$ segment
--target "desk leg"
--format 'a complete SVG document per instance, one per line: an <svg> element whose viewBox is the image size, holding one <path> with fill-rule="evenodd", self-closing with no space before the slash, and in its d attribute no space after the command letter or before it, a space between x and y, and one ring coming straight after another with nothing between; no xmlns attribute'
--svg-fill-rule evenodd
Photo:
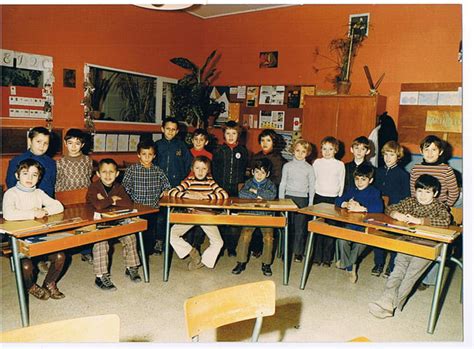
<svg viewBox="0 0 474 349"><path fill-rule="evenodd" d="M288 212L285 212L285 216L286 224L284 230L284 279L283 281L284 285L288 285L289 279L289 255L288 246L289 242L288 225L289 220L288 219Z"/></svg>
<svg viewBox="0 0 474 349"><path fill-rule="evenodd" d="M443 283L443 274L446 260L447 248L447 244L442 244L442 247L440 257L440 261L438 273L434 292L432 302L427 332L433 335L436 322L438 316L439 296L440 296L442 281Z"/></svg>
<svg viewBox="0 0 474 349"><path fill-rule="evenodd" d="M149 274L147 260L145 252L145 250L143 238L143 234L142 232L138 232L138 238L141 255L141 260L143 268L144 279L145 283L149 283Z"/></svg>
<svg viewBox="0 0 474 349"><path fill-rule="evenodd" d="M167 207L167 211L166 230L165 239L164 264L163 277L163 281L166 282L168 281L169 273L169 263L170 237L170 213L171 207Z"/></svg>
<svg viewBox="0 0 474 349"><path fill-rule="evenodd" d="M29 314L24 287L22 276L21 262L18 251L18 246L17 239L13 236L11 237L12 241L13 261L15 272L16 283L21 315L22 326L24 327L29 326Z"/></svg>
<svg viewBox="0 0 474 349"><path fill-rule="evenodd" d="M309 239L308 239L306 248L305 252L304 265L303 272L301 277L300 288L302 290L304 290L308 275L309 265L311 262L311 255L315 233L309 232Z"/></svg>

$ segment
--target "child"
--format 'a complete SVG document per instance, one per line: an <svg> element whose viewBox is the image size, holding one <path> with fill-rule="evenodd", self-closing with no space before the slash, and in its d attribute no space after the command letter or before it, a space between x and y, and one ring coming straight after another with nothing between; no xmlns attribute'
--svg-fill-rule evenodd
<svg viewBox="0 0 474 349"><path fill-rule="evenodd" d="M139 163L129 166L126 170L122 183L127 193L134 202L148 205L155 208L159 208L159 199L165 191L170 190L170 184L164 172L157 166L153 164L153 160L156 156L153 142L150 140L139 141L137 148L137 155L139 159ZM144 234L146 253L151 254L153 250L153 246L159 244L162 250L165 229L164 224L164 216L163 213L161 215L157 214L148 215L144 217L148 222L148 233Z"/></svg>
<svg viewBox="0 0 474 349"><path fill-rule="evenodd" d="M63 207L60 202L49 197L43 190L36 188L36 184L41 180L44 170L40 163L36 159L27 158L19 162L14 175L17 180L16 185L5 192L3 200L3 216L5 220L30 220L56 214L63 212ZM36 272L31 259L23 258L22 261L23 280L28 293L41 300L45 300L49 298L58 299L66 297L57 287L56 283L60 276L64 266L65 256L63 252L56 252L47 256L51 264L44 280L42 288L34 282Z"/></svg>
<svg viewBox="0 0 474 349"><path fill-rule="evenodd" d="M383 145L381 151L385 165L384 167L379 167L376 171L374 186L380 190L383 196L388 196L388 205L396 204L405 198L410 196L409 179L409 174L401 167L397 164L404 155L404 148L394 141L389 141ZM378 248L373 248L375 264L370 274L378 277L383 271L386 254L385 250ZM393 269L396 252L390 252L390 260L382 277L388 278Z"/></svg>
<svg viewBox="0 0 474 349"><path fill-rule="evenodd" d="M312 166L306 161L306 157L311 153L312 148L310 143L302 139L298 139L293 146L293 160L283 165L281 182L279 188L279 199L291 199L300 208L308 206L310 201L312 202L315 191L315 174ZM298 263L302 262L307 232L307 216L299 213L290 213L290 221L289 226L290 230L290 234L294 237L293 250L295 257L294 261Z"/></svg>
<svg viewBox="0 0 474 349"><path fill-rule="evenodd" d="M349 188L354 187L353 173L357 167L364 163L370 165L366 158L370 153L370 143L367 137L361 136L353 140L350 150L353 155L353 161L349 162L345 164L345 177L344 190L348 190Z"/></svg>
<svg viewBox="0 0 474 349"><path fill-rule="evenodd" d="M57 170L57 178L55 188L55 192L69 191L89 187L92 175L92 160L81 152L85 144L85 135L81 130L72 128L68 130L64 138L64 142L67 150L67 154L56 162ZM92 256L90 246L81 251L81 259L92 264Z"/></svg>
<svg viewBox="0 0 474 349"><path fill-rule="evenodd" d="M441 185L438 179L431 175L423 174L415 181L415 197L409 197L404 199L397 204L388 207L385 213L394 219L408 223L437 226L445 226L449 225L451 219L448 207L435 198L441 190ZM433 261L400 253L396 256L394 269L387 281L381 298L375 302L369 303L369 312L374 316L378 318L392 317L396 308L402 309L413 287L419 278Z"/></svg>
<svg viewBox="0 0 474 349"><path fill-rule="evenodd" d="M185 143L177 138L179 124L176 118L166 118L163 123L161 128L164 138L155 142L156 152L157 157L154 160L154 164L160 167L167 177L171 186L174 187L178 185L188 174L192 160L192 156Z"/></svg>
<svg viewBox="0 0 474 349"><path fill-rule="evenodd" d="M277 190L275 185L269 178L272 166L269 159L263 158L253 162L252 169L253 178L247 180L242 188L239 192L239 198L272 200L277 196ZM237 248L237 264L232 271L233 274L239 274L245 270L247 262L249 246L255 227L244 227L241 232ZM265 276L272 276L271 266L272 262L273 238L273 228L260 227L263 237L263 244L262 271ZM268 215L272 213L255 211L250 214Z"/></svg>
<svg viewBox="0 0 474 349"><path fill-rule="evenodd" d="M380 191L375 187L370 185L374 179L374 168L368 164L361 164L355 171L353 175L355 186L346 191L342 196L335 199L336 206L348 209L349 212L356 212L379 213L383 212L383 202ZM356 283L358 278L356 269L357 269L356 263L358 258L366 247L366 245L361 244L344 240L338 240L337 244L340 252L340 260L335 264L339 268L345 269L348 273L349 278L352 283ZM348 224L346 228L362 231L360 226Z"/></svg>
<svg viewBox="0 0 474 349"><path fill-rule="evenodd" d="M334 158L339 150L339 141L331 136L327 136L321 142L321 150L322 158L316 159L313 164L315 176L315 189L314 204L325 203L334 204L336 198L342 194L344 189L344 184L345 168L343 162ZM316 237L315 250L313 259L314 263L326 267L330 267L334 251L334 238L318 234ZM333 222L328 223L335 224Z"/></svg>
<svg viewBox="0 0 474 349"><path fill-rule="evenodd" d="M198 156L193 160L192 167L193 175L182 181L181 184L169 191L169 196L173 197L194 199L197 200L221 200L229 197L226 191L220 187L214 180L210 174L210 170L211 162L206 156ZM181 237L194 226L192 225L175 224L171 229L170 243L180 259L186 257L189 253L191 260L188 264L188 270L194 270L203 267L213 268L223 244L218 228L214 225L200 225L210 240L210 245L204 252L201 257L198 251ZM197 213L203 210L191 210Z"/></svg>
<svg viewBox="0 0 474 349"><path fill-rule="evenodd" d="M46 155L49 146L51 134L50 134L49 130L44 127L34 127L27 132L27 140L28 150L24 153L10 160L7 172L6 184L7 184L8 189L16 185L17 181L15 172L20 161L31 158L39 162L42 166L44 170L42 178L38 185L38 188L44 191L49 197L54 197L54 191L56 179L56 165L55 161Z"/></svg>
<svg viewBox="0 0 474 349"><path fill-rule="evenodd" d="M133 204L122 185L115 181L119 174L118 166L113 159L106 158L99 161L97 175L100 179L92 183L88 189L87 194L87 202L93 205L96 210L104 209L110 207L131 207ZM117 289L110 279L110 275L108 271L109 261L109 242L106 240L93 244L93 259L95 278L95 285L100 289L106 291L114 291ZM140 282L141 279L138 273L139 260L136 245L136 238L135 233L118 238L123 246L123 255L126 267L125 274L134 282Z"/></svg>
<svg viewBox="0 0 474 349"><path fill-rule="evenodd" d="M209 135L205 129L201 128L196 128L192 135L192 140L193 148L190 150L193 157L194 158L198 156L205 156L212 160L213 156L213 154L206 150L204 146L207 146L209 142Z"/></svg>
<svg viewBox="0 0 474 349"><path fill-rule="evenodd" d="M224 137L224 144L218 147L214 152L212 161L213 167L213 176L216 182L232 197L238 197L238 192L239 184L244 183L244 178L248 160L248 152L246 148L238 143L239 137L241 130L239 124L234 121L227 121L223 127ZM226 232L223 234L224 240L224 249L227 249L229 256L236 256L236 248L239 231L239 227L230 226L226 226L222 229Z"/></svg>

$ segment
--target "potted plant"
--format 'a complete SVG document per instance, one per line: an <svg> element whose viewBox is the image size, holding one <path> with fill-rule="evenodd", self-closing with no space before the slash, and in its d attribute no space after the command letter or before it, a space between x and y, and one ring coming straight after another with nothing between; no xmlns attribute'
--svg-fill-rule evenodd
<svg viewBox="0 0 474 349"><path fill-rule="evenodd" d="M216 117L226 109L223 103L219 103L210 97L212 89L210 85L215 76L216 70L215 66L216 62L215 57L217 51L215 49L207 58L203 66L199 67L187 58L179 57L171 58L171 62L190 72L179 80L177 84L172 87L171 114L179 120L198 127L207 127L209 117Z"/></svg>
<svg viewBox="0 0 474 349"><path fill-rule="evenodd" d="M105 76L104 72L99 72L95 69L91 68L90 71L91 76L90 80L93 86L93 89L91 97L91 103L92 111L94 118L99 119L103 110L103 104L109 92L118 76L118 73L115 72L110 74L109 76Z"/></svg>

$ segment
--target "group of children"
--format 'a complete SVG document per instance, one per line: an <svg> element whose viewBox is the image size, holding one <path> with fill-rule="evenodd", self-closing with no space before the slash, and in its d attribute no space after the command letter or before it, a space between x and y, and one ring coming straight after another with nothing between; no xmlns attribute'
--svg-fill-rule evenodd
<svg viewBox="0 0 474 349"><path fill-rule="evenodd" d="M355 212L384 212L383 195L389 197L385 212L395 219L415 224L448 225L450 221L449 208L456 201L459 191L453 171L442 159L446 144L435 136L428 136L420 144L424 162L415 166L409 176L398 164L403 155L403 148L395 141L388 142L381 148L385 165L375 169L367 160L370 150L369 140L364 136L356 138L351 145L352 161L345 164L336 158L340 143L333 137L325 137L320 144L321 157L309 164L306 159L312 152L311 143L301 139L292 144L293 159L287 162L277 150L277 134L272 130L263 130L259 136L261 150L250 159L247 149L239 142L240 126L232 120L223 125L224 141L212 154L205 149L210 137L204 129L195 129L192 139L193 147L190 151L185 143L177 138L179 124L175 118L166 118L162 126L163 138L156 142L146 139L139 142L137 149L138 163L129 166L126 170L121 184L116 181L120 170L113 159L101 159L96 174L99 180L91 183L92 160L80 151L84 145L84 135L80 130L70 129L65 136L65 144L68 154L56 162L46 155L50 138L49 130L37 126L28 132L28 151L10 161L7 176L7 184L10 189L5 193L3 205L4 218L8 220L33 219L61 212L64 207L54 198L54 192L88 187L87 201L97 209L118 206L128 207L135 202L158 208L160 198L164 195L201 200L223 200L230 196L265 200L289 198L300 208L324 202ZM244 227L204 225L200 227L209 238L209 245L201 256L199 244L184 235L194 226L175 224L171 230L170 242L180 259L189 255L188 269L192 270L204 267L213 268L221 252L226 249L229 255L237 257L237 264L232 270L232 274L239 274L246 270L254 227ZM369 305L370 312L378 317L392 316L394 308L401 307L419 277L430 265L429 261L406 255L392 253L384 273L386 251L374 249L374 265L371 275L388 277L387 286L380 300ZM357 262L365 246L351 242L318 235L313 260L314 264L330 267L336 247L340 252L336 267L344 269L353 283L357 281ZM63 271L65 255L61 252L47 255L50 265L42 287L34 282L34 267L30 260L23 259L23 274L28 292L39 299L64 297L55 284ZM103 290L116 290L109 273L108 241L95 243L92 250L96 286ZM306 215L291 213L289 225L294 262L303 261L307 229ZM162 252L166 219L163 212L147 216L149 231L145 236L146 254ZM133 234L121 238L125 263L125 274L133 282L141 282L138 270L140 263L136 246L136 239ZM263 238L262 272L266 276L272 276L273 240L273 228L260 227ZM245 178L248 168L252 177ZM203 210L192 210L198 215ZM272 214L264 212L246 214ZM360 230L358 226L347 227ZM340 223L328 221L336 226Z"/></svg>

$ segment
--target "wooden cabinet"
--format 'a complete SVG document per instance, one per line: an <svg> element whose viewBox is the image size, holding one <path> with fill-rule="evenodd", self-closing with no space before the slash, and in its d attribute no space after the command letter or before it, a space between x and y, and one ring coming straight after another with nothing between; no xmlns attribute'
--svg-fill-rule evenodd
<svg viewBox="0 0 474 349"><path fill-rule="evenodd" d="M320 154L320 143L323 138L327 136L333 136L339 140L343 146L344 150L342 160L346 162L351 160L350 146L354 138L364 135L367 137L376 125L377 119L377 115L384 113L386 106L386 97L382 96L334 95L332 96L305 96L305 102L303 112L303 117L302 132L303 138L317 146L318 154Z"/></svg>

